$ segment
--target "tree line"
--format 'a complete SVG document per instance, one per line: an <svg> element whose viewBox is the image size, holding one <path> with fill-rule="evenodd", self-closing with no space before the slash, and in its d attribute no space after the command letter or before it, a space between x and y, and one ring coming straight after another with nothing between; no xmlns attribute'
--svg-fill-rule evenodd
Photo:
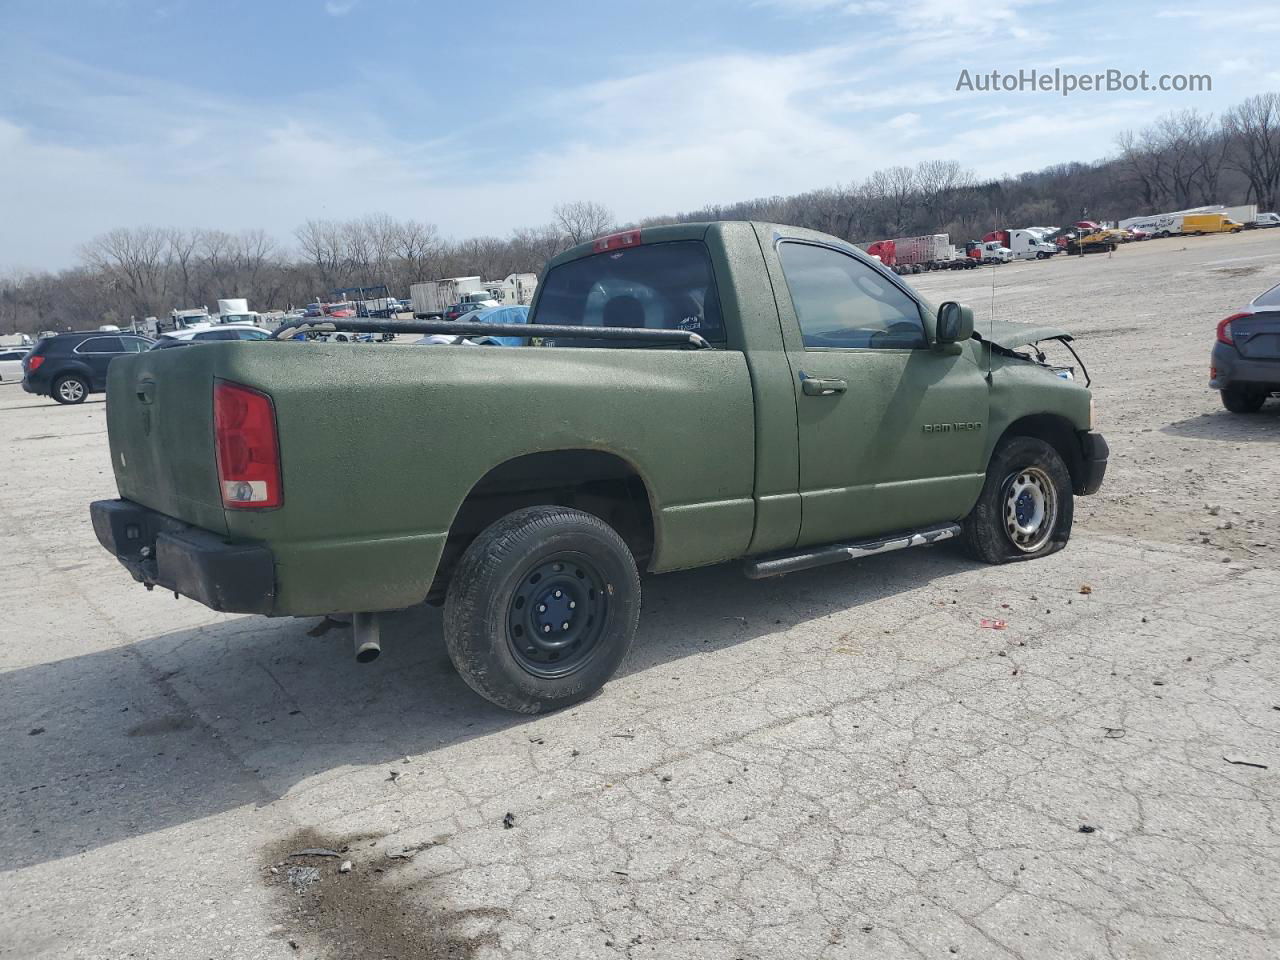
<svg viewBox="0 0 1280 960"><path fill-rule="evenodd" d="M298 227L286 245L259 229L233 233L217 230L141 226L116 228L89 240L80 248L77 266L63 271L0 275L0 332L77 329L167 314L170 309L215 304L218 298L245 297L256 310L306 304L341 288L387 284L393 296L407 296L410 284L423 279L478 275L495 280L516 272L539 272L547 259L574 245L618 226L610 209L591 200L557 204L551 222L507 235L448 240L429 222L377 214L349 220L310 220ZM1252 96L1216 117L1191 109L1166 114L1145 127L1120 133L1110 156L1091 162L1072 162L986 181L953 159L879 169L862 181L785 196L764 197L640 220L638 226L712 219L757 219L809 227L855 242L928 233L949 233L956 242L977 237L995 228L1064 224L1080 219L1112 220L1213 203L1256 203L1262 211L1280 207L1280 92Z"/></svg>

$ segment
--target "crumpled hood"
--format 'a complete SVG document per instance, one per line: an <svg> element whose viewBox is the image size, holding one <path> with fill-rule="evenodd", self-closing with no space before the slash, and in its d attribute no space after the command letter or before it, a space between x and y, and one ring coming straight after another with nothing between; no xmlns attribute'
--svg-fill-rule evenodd
<svg viewBox="0 0 1280 960"><path fill-rule="evenodd" d="M975 338L993 343L998 346L1010 350L1041 341L1058 339L1068 343L1074 338L1063 329L1045 325L1000 321L975 321Z"/></svg>

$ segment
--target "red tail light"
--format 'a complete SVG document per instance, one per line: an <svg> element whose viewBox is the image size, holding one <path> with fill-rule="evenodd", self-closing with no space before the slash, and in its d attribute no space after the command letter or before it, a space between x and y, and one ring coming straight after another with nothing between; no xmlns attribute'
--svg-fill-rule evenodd
<svg viewBox="0 0 1280 960"><path fill-rule="evenodd" d="M1229 345L1234 345L1231 328L1231 322L1251 315L1247 313L1236 313L1221 320L1217 325L1216 338L1218 342Z"/></svg>
<svg viewBox="0 0 1280 960"><path fill-rule="evenodd" d="M45 357L40 355L33 355L28 358L28 371L31 372L38 370L45 360Z"/></svg>
<svg viewBox="0 0 1280 960"><path fill-rule="evenodd" d="M282 502L279 447L273 403L267 394L239 385L223 381L214 381L214 423L218 477L224 507L238 509L278 508Z"/></svg>
<svg viewBox="0 0 1280 960"><path fill-rule="evenodd" d="M634 246L641 244L641 229L634 229L596 238L593 242L593 252L604 252L609 250Z"/></svg>

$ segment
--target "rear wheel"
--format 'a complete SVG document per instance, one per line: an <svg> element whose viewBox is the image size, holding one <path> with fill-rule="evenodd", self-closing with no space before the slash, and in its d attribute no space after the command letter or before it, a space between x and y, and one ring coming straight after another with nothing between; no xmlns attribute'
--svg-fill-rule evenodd
<svg viewBox="0 0 1280 960"><path fill-rule="evenodd" d="M53 399L62 404L72 405L82 403L89 392L87 383L81 377L74 375L67 375L57 379L53 384L52 395Z"/></svg>
<svg viewBox="0 0 1280 960"><path fill-rule="evenodd" d="M1266 399L1267 393L1260 391L1249 391L1239 388L1230 388L1219 391L1224 408L1231 412L1241 414L1254 413L1260 410Z"/></svg>
<svg viewBox="0 0 1280 960"><path fill-rule="evenodd" d="M640 586L634 559L625 543L611 527L593 515L558 506L540 506L519 510L490 525L467 549L451 579L444 610L445 640L451 659L466 683L488 700L508 710L530 714L572 705L592 695L613 675L631 647L637 626L640 606Z"/></svg>
<svg viewBox="0 0 1280 960"><path fill-rule="evenodd" d="M1069 472L1057 451L1044 441L1030 437L1012 437L1000 442L992 456L979 500L963 524L962 541L967 552L976 559L995 564L1041 557L1061 549L1069 539L1073 518L1073 488Z"/></svg>

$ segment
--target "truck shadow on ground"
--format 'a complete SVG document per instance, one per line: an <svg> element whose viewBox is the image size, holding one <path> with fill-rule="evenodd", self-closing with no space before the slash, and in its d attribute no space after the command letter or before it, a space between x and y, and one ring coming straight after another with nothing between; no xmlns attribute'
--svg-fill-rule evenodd
<svg viewBox="0 0 1280 960"><path fill-rule="evenodd" d="M395 763L534 721L493 707L471 691L454 671L443 645L439 610L423 607L390 615L383 629L383 656L368 667L355 664L348 628L317 629L324 621L239 617L110 649L0 674L0 715L6 719L5 776L0 785L0 821L10 839L0 874L211 816L239 806L269 804L303 781L340 768ZM646 578L640 635L620 675L635 674L788 630L831 614L916 589L973 567L952 545L823 568L772 580L749 581L732 565ZM608 710L608 688L580 710L598 710L602 724L626 722ZM857 661L850 657L850 683L857 683ZM702 659L700 670L714 669L714 662Z"/></svg>
<svg viewBox="0 0 1280 960"><path fill-rule="evenodd" d="M1170 424L1160 429L1162 433L1181 437L1228 442L1280 442L1280 400L1273 399L1266 402L1259 412L1252 414L1235 414L1223 409L1202 413Z"/></svg>

